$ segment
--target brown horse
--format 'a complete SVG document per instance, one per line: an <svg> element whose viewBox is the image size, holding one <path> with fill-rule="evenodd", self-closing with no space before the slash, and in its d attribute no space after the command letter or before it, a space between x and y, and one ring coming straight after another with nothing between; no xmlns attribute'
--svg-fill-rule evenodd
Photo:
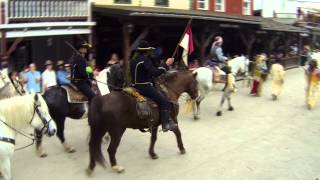
<svg viewBox="0 0 320 180"><path fill-rule="evenodd" d="M160 125L158 108L153 107L151 120L143 120L139 118L136 109L136 99L122 91L114 91L107 95L94 98L91 104L89 111L88 119L91 131L91 135L89 143L90 163L87 172L90 175L93 171L97 162L105 168L105 160L102 153L101 148L102 139L107 131L111 138L111 139L108 149L109 158L113 170L119 173L125 170L124 168L118 165L116 159L115 155L123 134L127 128L139 129L150 128L151 134L151 143L149 149L149 154L153 160L159 158L154 151L154 146L157 138L158 126ZM174 107L171 116L177 124L177 117L179 108L178 105L178 98L183 92L187 92L193 100L198 97L197 81L196 78L197 74L187 71L181 71L168 74L162 76L160 83L175 108ZM176 136L178 147L181 154L185 154L185 148L184 148L179 128L177 128L173 131Z"/></svg>

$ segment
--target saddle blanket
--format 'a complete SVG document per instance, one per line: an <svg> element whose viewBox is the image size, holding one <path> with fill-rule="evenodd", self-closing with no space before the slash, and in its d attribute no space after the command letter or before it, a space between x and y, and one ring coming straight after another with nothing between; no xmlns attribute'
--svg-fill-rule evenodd
<svg viewBox="0 0 320 180"><path fill-rule="evenodd" d="M67 86L61 86L62 88L66 90L67 94L68 102L71 103L88 103L88 98L75 87L71 85Z"/></svg>

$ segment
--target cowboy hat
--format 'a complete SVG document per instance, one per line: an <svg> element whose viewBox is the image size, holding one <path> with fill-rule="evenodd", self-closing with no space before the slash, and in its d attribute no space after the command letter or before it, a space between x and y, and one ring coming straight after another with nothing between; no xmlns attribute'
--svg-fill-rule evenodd
<svg viewBox="0 0 320 180"><path fill-rule="evenodd" d="M83 48L87 48L88 49L92 48L92 45L86 42L83 42L78 45L78 49Z"/></svg>
<svg viewBox="0 0 320 180"><path fill-rule="evenodd" d="M139 51L146 51L155 50L155 48L151 46L149 42L144 40L142 40L139 44L138 48L136 49Z"/></svg>
<svg viewBox="0 0 320 180"><path fill-rule="evenodd" d="M54 63L50 60L47 60L45 63L46 66L51 65Z"/></svg>
<svg viewBox="0 0 320 180"><path fill-rule="evenodd" d="M65 64L63 60L59 60L57 63L57 66L63 66Z"/></svg>

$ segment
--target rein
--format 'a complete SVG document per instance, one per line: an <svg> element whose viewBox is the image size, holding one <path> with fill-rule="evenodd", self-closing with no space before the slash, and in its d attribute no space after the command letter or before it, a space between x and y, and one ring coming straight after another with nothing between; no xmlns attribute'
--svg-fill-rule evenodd
<svg viewBox="0 0 320 180"><path fill-rule="evenodd" d="M18 151L24 149L33 145L38 138L33 134L28 134L18 130L15 128L11 126L2 120L0 118L0 122L1 122L16 133L19 134L32 141L31 143L25 146L15 149L15 151ZM36 112L42 119L43 119L38 109L39 105L36 105L35 103L33 114L29 122L29 124L31 124L34 118ZM10 138L0 137L0 141L6 142L15 145L15 139ZM48 128L48 126L51 120L52 120L51 118L48 122L44 122L44 120L43 120L42 121L44 125L44 126L41 130L41 134L43 133L46 128Z"/></svg>

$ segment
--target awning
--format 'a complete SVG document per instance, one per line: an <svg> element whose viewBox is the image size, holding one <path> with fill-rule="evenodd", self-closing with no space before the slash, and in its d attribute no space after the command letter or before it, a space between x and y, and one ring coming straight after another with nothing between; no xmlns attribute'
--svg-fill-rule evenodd
<svg viewBox="0 0 320 180"><path fill-rule="evenodd" d="M1 24L0 26L0 30L5 30L6 32L6 38L31 37L50 36L69 35L86 34L90 34L91 32L90 28L96 24L95 22L41 22L39 23L25 23L5 24Z"/></svg>
<svg viewBox="0 0 320 180"><path fill-rule="evenodd" d="M134 17L153 17L174 18L191 19L210 20L216 21L233 22L238 23L255 24L259 24L261 23L258 17L253 16L227 15L229 14L208 11L188 10L175 9L167 8L158 8L144 7L122 6L97 5L93 8L95 12L99 12L104 14Z"/></svg>
<svg viewBox="0 0 320 180"><path fill-rule="evenodd" d="M261 18L261 29L264 30L271 31L288 32L306 33L309 33L309 31L304 28L299 27L282 23L278 22L268 18Z"/></svg>

